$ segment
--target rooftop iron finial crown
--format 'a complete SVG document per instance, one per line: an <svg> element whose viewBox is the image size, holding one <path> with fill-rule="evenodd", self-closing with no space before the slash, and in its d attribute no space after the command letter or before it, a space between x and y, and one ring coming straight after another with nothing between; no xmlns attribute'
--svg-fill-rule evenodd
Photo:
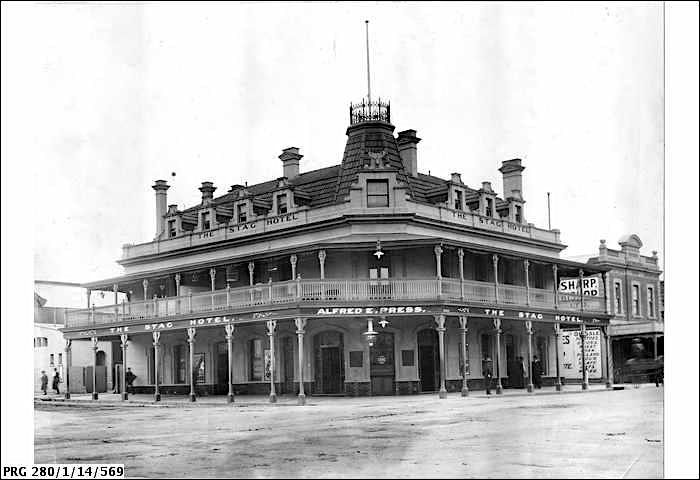
<svg viewBox="0 0 700 480"><path fill-rule="evenodd" d="M370 101L363 99L361 103L353 104L350 105L350 125L355 125L361 123L379 121L391 124L390 115L390 102L383 102L380 98L376 101Z"/></svg>

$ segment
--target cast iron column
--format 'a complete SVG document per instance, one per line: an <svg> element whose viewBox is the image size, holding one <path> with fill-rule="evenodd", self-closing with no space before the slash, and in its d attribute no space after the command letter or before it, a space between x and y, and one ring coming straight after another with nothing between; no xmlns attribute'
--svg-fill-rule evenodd
<svg viewBox="0 0 700 480"><path fill-rule="evenodd" d="M291 271L292 272L291 276L291 280L297 279L296 278L296 272L297 258L296 254L292 254L290 257Z"/></svg>
<svg viewBox="0 0 700 480"><path fill-rule="evenodd" d="M533 373L532 368L532 336L533 332L532 323L529 319L525 323L525 327L528 337L528 377L527 392L532 393L534 389L532 378Z"/></svg>
<svg viewBox="0 0 700 480"><path fill-rule="evenodd" d="M228 359L228 390L227 403L234 403L234 396L232 378L232 358L233 342L234 324L228 324L224 326L226 334L227 347Z"/></svg>
<svg viewBox="0 0 700 480"><path fill-rule="evenodd" d="M529 306L530 304L530 292L529 271L529 261L528 259L524 259L524 270L525 276L526 298L526 305Z"/></svg>
<svg viewBox="0 0 700 480"><path fill-rule="evenodd" d="M463 262L464 256L464 252L462 248L459 248L457 252L459 261L460 283L460 297L463 301L464 299L464 266Z"/></svg>
<svg viewBox="0 0 700 480"><path fill-rule="evenodd" d="M158 403L161 399L159 388L159 349L160 345L159 340L162 333L158 331L152 332L154 352L154 401Z"/></svg>
<svg viewBox="0 0 700 480"><path fill-rule="evenodd" d="M266 322L267 328L267 333L269 338L270 352L270 386L269 403L276 403L277 399L275 387L275 344L274 346L275 336L274 336L277 323L275 320L269 320Z"/></svg>
<svg viewBox="0 0 700 480"><path fill-rule="evenodd" d="M70 399L70 370L72 362L71 353L72 355L71 345L72 347L72 339L65 339L65 352L66 356L65 363L65 370L64 374L65 384L65 388L64 399Z"/></svg>
<svg viewBox="0 0 700 480"><path fill-rule="evenodd" d="M499 302L499 295L498 272L498 262L499 258L497 254L492 254L492 259L494 275L495 297L495 303L498 304ZM499 378L499 384L500 382L500 376Z"/></svg>
<svg viewBox="0 0 700 480"><path fill-rule="evenodd" d="M559 343L561 331L560 323L554 323L555 341L555 350L556 376L555 387L556 391L561 391L562 387L561 383L560 368L559 347Z"/></svg>
<svg viewBox="0 0 700 480"><path fill-rule="evenodd" d="M96 381L97 379L96 371L97 361L98 341L98 337L92 337L93 353L93 386L92 399L97 401L98 397Z"/></svg>
<svg viewBox="0 0 700 480"><path fill-rule="evenodd" d="M462 338L462 356L463 360L461 368L462 366L463 383L461 392L461 396L468 396L469 391L468 387L467 378L468 353L467 344L467 334L468 330L467 326L468 318L465 316L460 316L459 318L461 334Z"/></svg>
<svg viewBox="0 0 700 480"><path fill-rule="evenodd" d="M555 264L552 265L553 274L554 286L553 285L554 291L554 309L558 309L559 300L558 293L558 266Z"/></svg>
<svg viewBox="0 0 700 480"><path fill-rule="evenodd" d="M121 376L119 380L121 384L121 399L124 401L128 399L128 393L126 390L126 380L127 358L127 348L128 334L120 334L123 362Z"/></svg>
<svg viewBox="0 0 700 480"><path fill-rule="evenodd" d="M447 392L445 386L445 348L444 344L445 326L445 315L438 315L434 317L437 324L437 329L439 340L440 371L440 383L439 398L443 399L447 398Z"/></svg>
<svg viewBox="0 0 700 480"><path fill-rule="evenodd" d="M320 250L318 254L319 263L320 267L320 278L321 280L325 279L325 264L326 254L325 250Z"/></svg>
<svg viewBox="0 0 700 480"><path fill-rule="evenodd" d="M583 284L583 276L584 274L582 269L579 269L579 281L580 301L580 309L582 313L585 309L584 303Z"/></svg>
<svg viewBox="0 0 700 480"><path fill-rule="evenodd" d="M181 305L180 292L180 288L181 276L179 272L175 274L176 294L177 299L176 306L177 311L176 309L177 314L181 314Z"/></svg>
<svg viewBox="0 0 700 480"><path fill-rule="evenodd" d="M500 360L500 337L502 332L501 329L501 319L496 317L493 321L496 333L496 353L495 357L496 361L496 374L497 378L496 393L501 394L503 393L503 389L501 381Z"/></svg>
<svg viewBox="0 0 700 480"><path fill-rule="evenodd" d="M307 322L306 318L297 317L299 318L295 318L296 331L298 338L298 357L299 379L299 384L298 405L305 405L305 401L306 397L304 392L303 375L304 360L303 345L304 330Z"/></svg>
<svg viewBox="0 0 700 480"><path fill-rule="evenodd" d="M190 373L190 393L189 397L191 402L195 402L196 398L194 380L195 371L194 368L194 350L196 330L195 327L189 327L187 330L187 334L189 346Z"/></svg>
<svg viewBox="0 0 700 480"><path fill-rule="evenodd" d="M584 390L588 389L588 379L586 363L585 349L586 329L586 325L582 323L580 332L581 348L581 356L582 378L582 389Z"/></svg>
<svg viewBox="0 0 700 480"><path fill-rule="evenodd" d="M602 327L602 333L604 334L605 344L605 358L606 380L606 388L612 388L612 382L610 364L611 353L610 349L611 345L609 337L609 327Z"/></svg>

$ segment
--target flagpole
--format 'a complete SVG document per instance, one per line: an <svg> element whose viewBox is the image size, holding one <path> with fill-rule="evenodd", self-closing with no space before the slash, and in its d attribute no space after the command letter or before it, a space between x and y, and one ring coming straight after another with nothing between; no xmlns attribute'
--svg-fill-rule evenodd
<svg viewBox="0 0 700 480"><path fill-rule="evenodd" d="M366 27L366 41L367 63L367 75L368 103L371 103L371 99L370 78L370 67L369 46L368 25L369 21L367 20L365 21Z"/></svg>

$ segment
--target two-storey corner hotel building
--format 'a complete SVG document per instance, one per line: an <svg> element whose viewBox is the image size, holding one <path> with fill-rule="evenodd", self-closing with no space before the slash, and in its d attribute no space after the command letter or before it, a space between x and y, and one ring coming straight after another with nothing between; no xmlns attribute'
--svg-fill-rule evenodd
<svg viewBox="0 0 700 480"><path fill-rule="evenodd" d="M394 133L388 102L351 104L346 145L341 164L303 173L298 147L282 150L282 176L256 185L235 185L218 197L213 182L202 182L200 204L183 209L167 204L167 182L155 181L157 235L152 242L123 246L124 275L83 285L91 290L126 294L129 301L69 312L64 335L73 342L92 342L98 358L98 346L110 341L113 347L101 357L117 366L117 380L128 367L136 375L135 392L189 395L193 402L200 394L241 394L298 395L301 404L307 394L392 395L437 392L442 399L448 393L484 388L484 370L494 370L493 388L532 387L529 358L540 357L546 385L560 385L562 358L558 338L566 333L579 339L578 361L587 364L587 341L569 331L595 333L599 341L597 366L579 381L585 389L590 381L608 382L610 371L607 330L610 316L605 288L587 289L587 283L606 283L605 267L563 260L559 230L540 229L527 222L520 158L502 163L503 192L500 197L488 181L476 189L468 187L457 172L446 180L418 172L416 130Z"/></svg>

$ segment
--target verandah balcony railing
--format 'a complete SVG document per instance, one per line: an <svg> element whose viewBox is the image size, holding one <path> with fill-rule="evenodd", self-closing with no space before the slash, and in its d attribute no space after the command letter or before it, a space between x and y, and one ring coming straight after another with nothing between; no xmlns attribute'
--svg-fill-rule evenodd
<svg viewBox="0 0 700 480"><path fill-rule="evenodd" d="M262 284L251 286L195 293L173 297L144 300L66 312L66 328L97 326L142 319L161 319L181 314L200 313L213 313L233 308L247 308L259 306L327 301L346 302L393 300L435 300L439 299L492 304L496 303L496 286L492 283L450 278L426 279L297 280ZM528 306L528 293L526 287L511 285L498 285L498 304ZM554 291L529 288L529 306L554 309ZM583 296L584 311L599 313L605 312L604 298ZM566 299L558 305L561 309L581 311L581 296Z"/></svg>

